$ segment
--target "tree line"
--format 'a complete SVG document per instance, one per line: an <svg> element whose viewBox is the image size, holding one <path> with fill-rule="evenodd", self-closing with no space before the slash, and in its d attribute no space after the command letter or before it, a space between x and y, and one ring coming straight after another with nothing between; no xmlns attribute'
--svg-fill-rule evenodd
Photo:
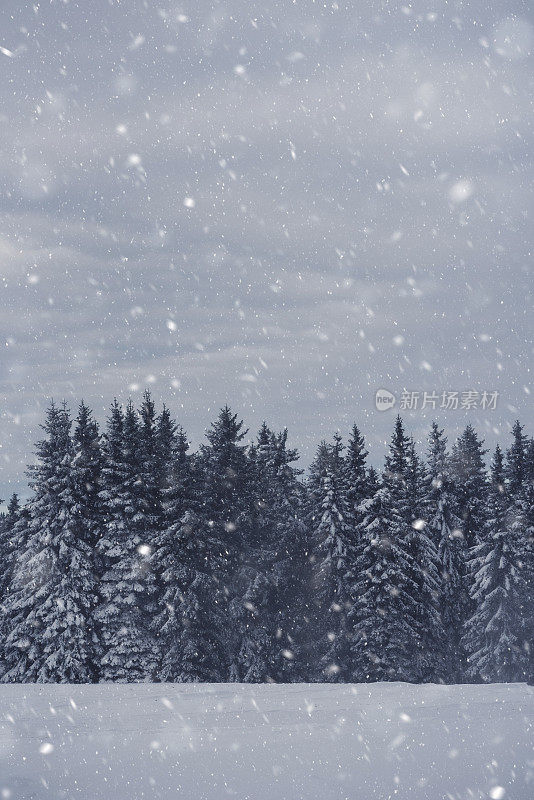
<svg viewBox="0 0 534 800"><path fill-rule="evenodd" d="M381 475L368 465L365 439L355 424L345 445L340 435L320 444L306 479L297 465L298 453L288 445L286 430L275 432L264 423L253 443L246 445L244 423L225 406L197 452L191 452L187 437L165 406L158 412L148 391L139 409L113 402L103 434L83 401L73 421L66 404L49 406L35 464L27 470L32 496L22 505L14 494L0 522L0 679L4 682L46 682L233 681L258 682L403 680L412 682L533 681L534 666L534 444L517 421L505 453L497 446L487 471L484 444L470 424L449 449L444 431L433 422L423 458L397 417Z"/></svg>

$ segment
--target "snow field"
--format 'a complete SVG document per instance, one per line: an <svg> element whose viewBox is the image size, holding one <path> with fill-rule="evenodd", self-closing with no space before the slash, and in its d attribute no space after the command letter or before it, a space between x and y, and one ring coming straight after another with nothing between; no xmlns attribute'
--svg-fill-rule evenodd
<svg viewBox="0 0 534 800"><path fill-rule="evenodd" d="M231 684L27 685L0 685L0 797L4 800L133 800L147 797L156 800L221 800L227 797L242 800L508 800L534 799L534 690L523 684L462 685L451 686L378 683L350 685L318 684L269 685Z"/></svg>

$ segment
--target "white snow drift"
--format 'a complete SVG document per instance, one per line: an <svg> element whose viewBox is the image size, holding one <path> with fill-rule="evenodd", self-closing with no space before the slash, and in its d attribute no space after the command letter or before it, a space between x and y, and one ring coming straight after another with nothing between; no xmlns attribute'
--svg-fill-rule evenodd
<svg viewBox="0 0 534 800"><path fill-rule="evenodd" d="M143 798L174 800L221 800L229 796L241 800L387 800L476 800L480 799L531 800L534 796L534 690L524 685L445 686L394 683L361 685L208 685L12 685L0 687L0 798L15 800L136 800Z"/></svg>

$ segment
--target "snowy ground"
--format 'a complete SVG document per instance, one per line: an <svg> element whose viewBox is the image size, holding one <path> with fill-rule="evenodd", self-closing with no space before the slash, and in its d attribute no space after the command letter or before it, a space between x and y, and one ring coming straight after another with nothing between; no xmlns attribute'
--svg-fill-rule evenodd
<svg viewBox="0 0 534 800"><path fill-rule="evenodd" d="M1 799L136 800L140 798L199 800L221 800L226 797L255 800L359 800L395 798L399 800L432 800L486 798L513 800L534 799L534 690L524 685L456 686L415 686L400 683L365 685L253 685L0 686L0 795Z"/></svg>

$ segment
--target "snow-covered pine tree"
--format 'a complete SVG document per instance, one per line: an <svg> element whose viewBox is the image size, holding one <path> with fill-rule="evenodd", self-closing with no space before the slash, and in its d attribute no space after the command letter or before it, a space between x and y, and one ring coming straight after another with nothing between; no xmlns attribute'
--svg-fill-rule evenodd
<svg viewBox="0 0 534 800"><path fill-rule="evenodd" d="M165 659L163 676L178 682L204 681L219 682L228 680L228 624L227 603L217 576L221 570L221 557L220 540L211 537L213 530L202 515L193 510L185 513L178 528L176 545L180 554L169 590L174 589L175 634L173 647L174 659ZM168 624L173 622L172 612Z"/></svg>
<svg viewBox="0 0 534 800"><path fill-rule="evenodd" d="M426 532L437 549L439 573L439 604L442 626L442 642L436 641L437 656L441 661L441 669L437 670L436 678L451 682L459 682L465 674L466 658L462 643L463 629L469 606L463 578L465 571L466 554L465 541L460 530L460 521L456 512L454 487L452 483L450 460L447 453L447 440L442 429L434 421L429 437L424 488L423 516L427 523Z"/></svg>
<svg viewBox="0 0 534 800"><path fill-rule="evenodd" d="M183 429L180 425L176 431L171 454L169 487L166 494L165 511L167 522L171 524L179 523L185 513L192 508L201 509L200 487L198 484L201 479L196 456L188 452L190 447L187 436Z"/></svg>
<svg viewBox="0 0 534 800"><path fill-rule="evenodd" d="M524 515L523 513L525 542L524 565L525 596L522 602L523 634L528 656L528 669L527 680L530 685L534 685L534 439L529 439L526 450L526 465L524 499Z"/></svg>
<svg viewBox="0 0 534 800"><path fill-rule="evenodd" d="M467 621L464 643L468 656L468 676L473 679L481 678L489 682L525 680L527 672L527 654L523 644L521 626L521 599L523 595L523 583L520 564L518 558L518 544L509 525L510 498L505 485L504 461L501 449L496 447L491 470L491 483L488 495L488 518L485 531L478 544L472 548L472 559L470 565L474 579L471 590L475 611Z"/></svg>
<svg viewBox="0 0 534 800"><path fill-rule="evenodd" d="M304 515L303 519L305 527L308 544L309 585L308 590L308 620L304 629L304 635L302 651L303 669L303 680L312 681L322 680L322 677L318 679L316 632L321 622L320 609L315 590L315 581L317 570L317 555L315 551L315 530L319 520L316 515L320 509L321 488L327 469L328 461L330 457L330 447L324 439L318 445L315 456L310 466L308 477L304 485L305 492Z"/></svg>
<svg viewBox="0 0 534 800"><path fill-rule="evenodd" d="M526 449L525 478L528 486L529 486L534 484L534 438L530 438L527 440Z"/></svg>
<svg viewBox="0 0 534 800"><path fill-rule="evenodd" d="M212 681L221 680L220 664L216 658L221 655L221 628L225 623L216 601L218 587L213 575L217 572L220 547L213 545L210 526L201 513L203 505L200 493L200 477L195 457L188 454L189 447L186 435L182 428L178 428L172 455L170 484L166 496L165 525L155 543L155 564L161 583L159 605L154 620L154 629L159 636L161 657L158 673L159 680L177 682Z"/></svg>
<svg viewBox="0 0 534 800"><path fill-rule="evenodd" d="M82 401L79 407L73 434L73 456L71 468L72 489L74 504L73 511L83 532L83 537L91 551L91 568L94 576L95 586L93 594L87 598L87 606L93 643L92 649L93 655L92 675L94 680L98 679L100 660L102 655L97 628L94 622L94 613L98 600L98 586L101 567L96 548L102 533L102 514L99 494L101 487L101 475L103 463L98 426L88 406Z"/></svg>
<svg viewBox="0 0 534 800"><path fill-rule="evenodd" d="M99 517L97 507L99 505L98 496L102 466L102 455L100 447L100 437L97 423L94 419L91 411L86 404L82 401L79 407L73 434L74 453L73 464L73 480L78 501L84 504L84 513L87 523L91 522L96 525L93 519Z"/></svg>
<svg viewBox="0 0 534 800"><path fill-rule="evenodd" d="M164 440L168 433L167 429L168 425L167 414L164 409L163 421L156 415L155 404L148 389L143 394L143 398L139 413L139 429L138 452L137 456L139 467L138 499L141 505L143 516L142 526L145 532L146 542L152 548L156 533L163 521L163 494L162 487L165 483L165 474L168 465L165 461L165 450L169 445Z"/></svg>
<svg viewBox="0 0 534 800"><path fill-rule="evenodd" d="M15 492L10 498L7 509L7 513L0 518L0 681L5 670L4 658L3 654L5 641L9 630L10 621L6 613L6 607L7 599L11 589L12 574L15 554L15 543L16 537L15 528L20 512L20 505L18 496Z"/></svg>
<svg viewBox="0 0 534 800"><path fill-rule="evenodd" d="M453 482L455 489L458 512L461 523L461 530L468 550L477 544L484 530L486 521L487 490L488 488L484 457L487 451L483 447L483 442L469 423L464 431L454 444L451 457L451 463Z"/></svg>
<svg viewBox="0 0 534 800"><path fill-rule="evenodd" d="M462 602L459 611L465 615L461 622L464 629L468 619L472 616L475 609L472 598L472 589L474 578L472 561L475 548L483 541L486 528L488 507L487 502L488 484L485 466L485 456L487 452L473 427L469 423L463 432L453 445L451 456L452 479L455 492L455 504L460 522L459 535L463 536L465 558L462 577Z"/></svg>
<svg viewBox="0 0 534 800"><path fill-rule="evenodd" d="M152 568L153 524L153 508L150 504L152 484L146 492L143 477L148 468L143 460L146 454L146 442L143 438L143 427L130 401L124 414L116 401L112 407L103 447L105 462L102 472L102 489L100 496L103 505L104 519L103 533L98 547L103 561L103 572L100 585L101 601L96 613L104 653L101 668L101 681L129 682L154 680L158 661L156 643L151 624L156 602L156 586Z"/></svg>
<svg viewBox="0 0 534 800"><path fill-rule="evenodd" d="M264 421L258 435L257 442L252 444L248 452L248 486L250 494L250 519L246 529L247 533L236 586L237 592L231 606L233 621L237 626L239 634L236 644L237 651L231 669L232 680L244 682L264 682L273 679L271 673L274 659L279 649L276 636L277 585L273 568L276 544L275 537L276 528L271 498L272 481L274 477L272 467L275 455L275 445L273 434Z"/></svg>
<svg viewBox="0 0 534 800"><path fill-rule="evenodd" d="M411 444L404 431L402 420L398 416L386 460L382 484L371 499L363 502L360 507L363 518L359 533L358 555L350 570L351 592L353 603L349 618L352 633L350 650L354 673L353 680L373 681L384 680L398 680L419 681L426 678L417 653L434 610L428 617L423 606L426 596L424 565L417 562L414 550L413 526L415 509L411 507L414 495L413 474L415 468Z"/></svg>
<svg viewBox="0 0 534 800"><path fill-rule="evenodd" d="M276 525L275 540L277 544L273 569L276 576L277 594L277 621L276 635L279 647L271 667L271 676L275 682L290 682L305 679L305 639L310 620L310 602L309 594L311 571L309 552L310 545L307 528L304 521L306 500L305 487L298 478L303 472L293 465L298 459L298 451L287 447L287 428L276 436L275 458L272 467L273 474L272 491L270 502Z"/></svg>
<svg viewBox="0 0 534 800"><path fill-rule="evenodd" d="M177 427L175 422L172 418L169 410L164 404L162 410L157 418L156 427L156 465L155 470L158 480L159 517L160 527L165 527L168 523L167 513L169 509L173 483L173 457L176 445Z"/></svg>
<svg viewBox="0 0 534 800"><path fill-rule="evenodd" d="M301 626L295 613L295 602L302 614L307 560L303 525L300 518L302 488L297 482L297 472L290 464L297 459L297 453L286 448L287 430L275 436L264 423L259 433L257 442L249 450L250 491L253 503L250 531L248 556L242 567L242 606L235 609L240 618L242 635L236 665L239 671L235 676L244 682L290 681L296 673L295 666L300 663L300 642Z"/></svg>
<svg viewBox="0 0 534 800"><path fill-rule="evenodd" d="M210 531L206 541L207 552L204 558L210 569L209 573L213 582L211 599L212 629L218 628L218 640L212 654L212 674L219 674L219 680L235 679L240 670L237 661L240 646L243 636L241 616L245 585L242 580L242 569L247 557L250 532L251 502L249 483L249 467L245 445L241 444L247 432L243 427L243 422L226 405L206 434L209 443L201 447L199 462L202 474L201 499L201 531Z"/></svg>
<svg viewBox="0 0 534 800"><path fill-rule="evenodd" d="M513 443L507 451L504 471L507 493L510 498L507 513L507 525L511 539L511 546L514 551L519 587L518 591L520 627L518 635L524 652L519 660L520 674L529 679L531 668L532 649L534 645L534 462L534 444L525 436L523 427L517 420L512 429Z"/></svg>
<svg viewBox="0 0 534 800"><path fill-rule="evenodd" d="M374 467L370 466L367 472L367 482L368 486L367 495L368 498L372 498L377 490L379 489L381 484L381 480L379 475L377 471Z"/></svg>
<svg viewBox="0 0 534 800"><path fill-rule="evenodd" d="M444 633L441 615L440 599L441 580L437 547L432 536L427 529L427 522L425 498L425 472L424 467L416 452L414 440L410 438L407 451L406 494L404 505L405 511L404 516L408 525L407 546L411 556L412 572L409 579L416 588L413 596L416 603L416 614L414 630L417 636L414 658L415 674L418 680L425 682L437 680L443 673L443 664L440 651L444 638Z"/></svg>
<svg viewBox="0 0 534 800"><path fill-rule="evenodd" d="M66 407L57 408L53 403L48 410L44 427L46 438L37 444L38 464L28 471L34 494L28 505L26 529L21 537L22 550L17 553L6 610L11 622L6 642L5 655L7 670L2 679L7 682L43 682L70 683L91 682L94 678L94 645L92 612L96 599L96 585L93 562L93 550L89 532L78 512L72 473L74 450L70 433L71 421Z"/></svg>
<svg viewBox="0 0 534 800"><path fill-rule="evenodd" d="M512 428L512 434L513 440L512 444L506 453L506 461L504 469L504 477L506 481L507 491L512 503L516 498L520 498L524 489L528 471L528 454L529 442L528 438L524 433L524 428L517 419Z"/></svg>
<svg viewBox="0 0 534 800"><path fill-rule="evenodd" d="M311 662L315 680L343 681L348 679L351 668L348 655L347 626L346 616L350 609L350 590L347 580L348 564L352 561L353 549L353 533L348 497L347 466L344 458L341 437L336 434L332 445L321 443L316 458L310 469L310 504L308 520L314 564L313 575L313 589L315 609L315 623L312 630Z"/></svg>
<svg viewBox="0 0 534 800"><path fill-rule="evenodd" d="M175 427L167 408L163 406L161 413L157 416L154 401L149 390L145 390L139 413L140 436L139 441L140 484L138 496L143 516L142 525L145 544L141 546L145 554L144 569L152 573L154 595L152 602L153 611L150 622L154 637L159 646L158 659L159 665L166 654L166 643L162 640L160 627L154 627L154 623L159 622L159 611L162 607L163 595L167 588L163 580L158 558L159 543L168 527L167 511L172 449Z"/></svg>
<svg viewBox="0 0 534 800"><path fill-rule="evenodd" d="M392 496L387 486L382 486L376 491L374 496L361 504L360 509L364 516L358 556L350 571L353 606L349 614L349 622L353 635L350 650L353 681L362 682L388 680L413 680L412 660L414 649L414 638L411 621L415 614L415 609L412 603L406 603L405 587L409 565L402 543L405 532L404 522L394 506Z"/></svg>
<svg viewBox="0 0 534 800"><path fill-rule="evenodd" d="M17 493L13 493L10 498L8 503L7 510L6 520L9 527L13 527L17 520L20 510L20 502Z"/></svg>
<svg viewBox="0 0 534 800"><path fill-rule="evenodd" d="M20 513L20 502L17 494L13 493L9 501L7 508L7 512L0 520L0 617L2 614L2 609L4 601L9 591L14 554L13 532Z"/></svg>
<svg viewBox="0 0 534 800"><path fill-rule="evenodd" d="M347 450L345 458L347 487L347 500L351 515L353 518L353 527L355 527L362 521L358 517L356 509L364 500L370 496L370 486L369 475L366 464L368 453L365 446L365 442L364 438L356 424L354 424L351 433L347 446Z"/></svg>

